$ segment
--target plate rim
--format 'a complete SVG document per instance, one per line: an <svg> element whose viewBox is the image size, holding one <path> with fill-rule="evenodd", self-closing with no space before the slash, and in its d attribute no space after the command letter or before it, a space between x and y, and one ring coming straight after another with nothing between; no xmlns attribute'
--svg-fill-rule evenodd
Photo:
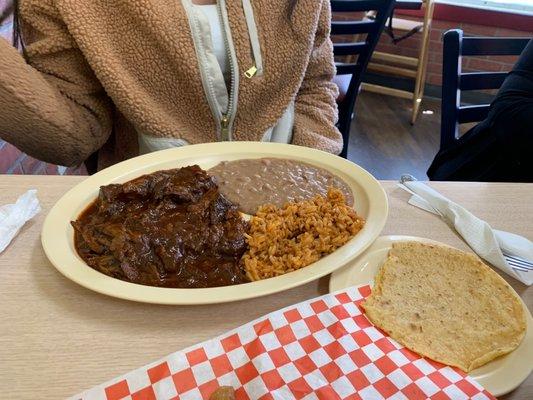
<svg viewBox="0 0 533 400"><path fill-rule="evenodd" d="M369 247L380 234L387 220L389 208L386 192L377 179L359 165L320 150L297 146L277 143L261 143L259 147L257 142L226 142L201 144L168 149L139 156L111 166L87 178L70 189L52 206L45 219L41 232L41 243L46 256L55 269L68 279L86 288L99 293L126 300L155 304L178 305L202 305L245 300L281 292L311 282L331 273L352 260ZM344 249L340 254L343 261L332 267L327 267L327 258L335 254L324 257L315 264L326 265L322 271L314 271L310 275L304 272L313 265L283 276L246 284L212 288L190 289L164 288L141 285L123 281L105 275L89 267L71 250L71 239L55 239L53 235L66 236L65 231L58 231L58 219L62 224L59 229L69 224L71 213L65 218L64 211L74 207L67 203L90 190L95 196L100 185L121 181L121 177L128 176L126 180L133 179L132 174L136 176L152 172L152 168L166 169L165 163L195 158L217 157L245 152L245 158L275 156L287 158L295 157L322 167L331 162L330 169L357 173L357 184L363 188L369 202L368 209L369 216L375 214L374 223L364 235L352 237L352 246L358 246L355 252ZM83 264L81 276L69 265L65 267L64 262ZM54 248L58 242L68 246L62 252L71 253L71 257L66 257ZM272 284L272 279L277 279L279 283ZM234 290L243 287L248 290ZM374 202L370 203L370 196ZM194 296L190 295L194 289ZM247 285L256 285L251 288Z"/></svg>
<svg viewBox="0 0 533 400"><path fill-rule="evenodd" d="M379 250L395 242L402 241L416 241L441 245L457 249L456 247L431 239L422 237L407 235L380 235L372 244L349 263L338 269L331 274L328 286L329 293L336 292L345 288L336 286L341 277L353 268L358 268L364 261L368 254L374 250ZM533 371L533 363L529 363L529 371L526 372L527 369L520 369L524 372L519 374L516 370L513 375L518 378L515 380L504 380L505 383L497 385L496 387L491 387L491 378L487 378L485 374L475 377L469 374L477 370L470 371L468 375L481 385L493 395L497 397L507 394L520 386L529 376ZM520 345L527 340L526 347L533 350L533 318L527 306L511 285L511 289L517 294L526 313L526 332ZM359 283L362 284L368 284L373 285L372 281ZM518 348L511 352L510 354L519 349ZM490 363L484 365L489 365Z"/></svg>

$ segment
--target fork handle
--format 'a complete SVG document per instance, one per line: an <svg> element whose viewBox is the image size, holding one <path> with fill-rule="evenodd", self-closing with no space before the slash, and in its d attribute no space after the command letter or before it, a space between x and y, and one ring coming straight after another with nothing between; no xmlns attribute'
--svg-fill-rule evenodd
<svg viewBox="0 0 533 400"><path fill-rule="evenodd" d="M527 260L533 260L533 242L521 236L508 232L493 229L494 234L503 253L513 256L518 256Z"/></svg>

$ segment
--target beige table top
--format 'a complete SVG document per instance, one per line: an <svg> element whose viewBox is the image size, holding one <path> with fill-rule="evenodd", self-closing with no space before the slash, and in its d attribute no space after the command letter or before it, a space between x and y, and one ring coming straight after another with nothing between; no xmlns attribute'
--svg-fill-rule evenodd
<svg viewBox="0 0 533 400"><path fill-rule="evenodd" d="M92 292L66 279L55 270L47 260L40 245L40 230L47 212L64 193L83 178L79 177L11 176L0 176L0 205L12 202L27 189L36 188L44 211L25 227L4 253L0 254L0 398L13 399L55 399L67 397L162 357L172 352L218 335L269 312L328 292L328 277L279 294L248 301L210 306L183 307L150 305L119 300ZM490 184L434 183L434 187L453 200L463 205L496 228L511 231L533 239L533 184ZM389 196L390 210L388 221L382 234L400 234L422 236L466 249L464 242L437 217L406 204L407 195L391 182L382 182ZM503 398L510 399L531 399L533 395L533 376L531 376L519 388ZM533 287L528 288L511 278L507 279L524 300L529 309L533 311Z"/></svg>

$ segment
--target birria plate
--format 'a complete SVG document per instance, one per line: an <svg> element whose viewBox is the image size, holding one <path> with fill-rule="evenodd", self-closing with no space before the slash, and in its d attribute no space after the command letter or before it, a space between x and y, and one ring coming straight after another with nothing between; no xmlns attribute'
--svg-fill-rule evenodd
<svg viewBox="0 0 533 400"><path fill-rule="evenodd" d="M53 266L69 279L85 287L100 293L124 299L150 303L179 305L220 303L253 298L283 291L317 279L334 271L357 257L378 237L387 219L388 209L387 197L379 182L367 171L353 163L334 155L308 148L284 144L248 142L226 142L195 145L165 150L137 157L112 166L89 177L65 194L53 207L45 220L42 232L42 244L45 252ZM264 157L275 157L303 161L328 170L343 179L353 191L356 212L367 220L363 229L348 242L334 252L311 265L279 277L234 286L194 289L161 288L130 283L107 276L87 266L78 255L74 246L74 231L70 223L97 197L100 186L115 183L123 183L139 176L160 170L183 167L196 164L207 170L222 161Z"/></svg>

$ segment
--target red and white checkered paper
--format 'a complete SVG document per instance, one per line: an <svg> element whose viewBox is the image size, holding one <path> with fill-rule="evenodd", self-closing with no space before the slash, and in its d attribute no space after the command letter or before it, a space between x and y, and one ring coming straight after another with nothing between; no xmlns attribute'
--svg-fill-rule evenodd
<svg viewBox="0 0 533 400"><path fill-rule="evenodd" d="M371 288L367 285L357 288L351 288L303 302L269 314L216 338L172 354L163 359L105 383L71 398L86 400L152 400L173 399L194 400L207 399L218 386L227 385L236 388L236 398L256 400L277 399L477 399L496 399L475 381L460 371L421 357L400 345L371 324L362 313L359 303L370 294Z"/></svg>

